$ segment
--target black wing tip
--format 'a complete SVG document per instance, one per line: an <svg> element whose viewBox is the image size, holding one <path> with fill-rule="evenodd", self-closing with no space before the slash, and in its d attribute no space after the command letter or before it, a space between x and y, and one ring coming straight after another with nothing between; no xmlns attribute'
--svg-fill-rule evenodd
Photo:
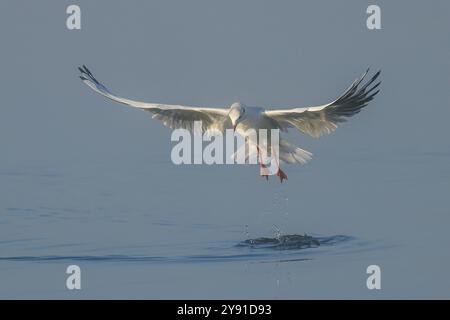
<svg viewBox="0 0 450 320"><path fill-rule="evenodd" d="M379 81L367 92L369 92L377 88L381 85L381 81Z"/></svg>
<svg viewBox="0 0 450 320"><path fill-rule="evenodd" d="M96 84L100 84L96 78L93 75L87 67L87 66L83 64L80 68L79 66L78 69L81 73L80 79L81 78L82 80L86 80L94 82Z"/></svg>
<svg viewBox="0 0 450 320"><path fill-rule="evenodd" d="M374 84L375 80L377 80L381 73L381 69L380 69L359 89L360 93L367 93L370 92L381 84L381 81L378 81L378 82ZM367 92L366 91L366 89L370 89Z"/></svg>
<svg viewBox="0 0 450 320"><path fill-rule="evenodd" d="M86 65L83 64L82 68L83 68L85 72L91 76L93 76L89 69L88 69Z"/></svg>
<svg viewBox="0 0 450 320"><path fill-rule="evenodd" d="M375 74L371 77L370 81L372 81L379 77L379 76L381 73L381 69L378 70L378 71L374 73ZM370 68L371 67L369 67L366 72L366 74L369 72Z"/></svg>
<svg viewBox="0 0 450 320"><path fill-rule="evenodd" d="M366 68L366 72L369 72L372 68L372 66L370 65ZM380 69L379 68L377 72L380 72L382 70Z"/></svg>
<svg viewBox="0 0 450 320"><path fill-rule="evenodd" d="M372 77L372 79L376 79L381 73L382 70L380 69L379 68ZM363 78L367 75L368 75L370 71L372 68L370 65L363 74L363 75L362 79Z"/></svg>
<svg viewBox="0 0 450 320"><path fill-rule="evenodd" d="M375 74L373 77L375 79L379 77L381 73L381 69L379 69Z"/></svg>
<svg viewBox="0 0 450 320"><path fill-rule="evenodd" d="M85 65L80 66L82 67L79 66L77 67L79 71L82 75L83 76L89 76L89 73L87 69L85 69Z"/></svg>
<svg viewBox="0 0 450 320"><path fill-rule="evenodd" d="M373 99L380 91L380 89L377 90L370 95L370 96L368 97Z"/></svg>

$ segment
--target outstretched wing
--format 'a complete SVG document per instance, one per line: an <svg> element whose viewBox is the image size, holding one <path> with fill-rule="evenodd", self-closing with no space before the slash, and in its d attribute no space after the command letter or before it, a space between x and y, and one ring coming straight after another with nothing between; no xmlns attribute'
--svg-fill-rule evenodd
<svg viewBox="0 0 450 320"><path fill-rule="evenodd" d="M273 126L282 130L286 130L293 127L304 133L317 138L324 134L333 132L337 127L338 123L345 122L347 117L350 117L356 114L372 100L379 90L376 90L381 82L374 83L382 71L379 71L369 80L364 84L362 84L369 70L369 68L360 78L356 79L353 83L341 96L331 103L319 106L279 110L268 110L263 114L271 121Z"/></svg>
<svg viewBox="0 0 450 320"><path fill-rule="evenodd" d="M192 131L194 128L194 121L202 121L203 132L214 129L221 130L227 125L228 117L228 110L221 108L214 108L192 107L176 105L157 104L141 102L119 97L115 95L96 79L86 66L84 66L78 68L81 73L80 77L83 82L96 92L114 101L133 107L148 111L152 113L153 117L163 122L164 125L173 129L180 128L184 128Z"/></svg>

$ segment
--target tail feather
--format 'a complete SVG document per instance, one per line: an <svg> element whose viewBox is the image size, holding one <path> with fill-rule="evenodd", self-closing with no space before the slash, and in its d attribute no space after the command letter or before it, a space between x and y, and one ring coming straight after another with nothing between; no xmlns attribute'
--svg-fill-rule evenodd
<svg viewBox="0 0 450 320"><path fill-rule="evenodd" d="M311 153L292 144L285 140L281 139L280 141L279 152L279 156L281 161L292 164L295 163L305 164L310 160L312 159L312 153Z"/></svg>
<svg viewBox="0 0 450 320"><path fill-rule="evenodd" d="M280 139L279 144L279 157L280 161L285 163L292 164L298 163L301 164L305 164L312 159L312 153L306 150L300 148L294 145L283 139ZM248 145L243 145L232 155L232 159L236 159L237 155L241 152L245 152L245 159L249 164L252 158L254 162L255 161L259 161L259 158L256 152L258 148L248 148ZM251 143L249 140L247 143Z"/></svg>

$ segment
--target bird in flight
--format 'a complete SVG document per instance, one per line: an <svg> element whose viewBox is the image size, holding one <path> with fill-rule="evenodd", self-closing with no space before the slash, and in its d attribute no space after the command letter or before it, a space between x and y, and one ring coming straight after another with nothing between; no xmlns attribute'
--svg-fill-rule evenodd
<svg viewBox="0 0 450 320"><path fill-rule="evenodd" d="M249 129L278 129L285 132L292 128L316 138L334 131L340 123L345 122L347 118L359 113L374 97L379 91L380 81L376 82L381 71L376 72L369 80L365 81L369 69L353 82L336 100L324 105L285 109L266 109L261 107L247 106L239 102L234 103L228 108L218 108L198 107L141 102L120 97L114 94L95 78L88 68L84 65L78 69L81 73L80 77L83 82L96 92L116 102L147 111L153 113L153 118L162 121L164 125L174 129L184 128L193 131L195 121L202 121L202 131L233 129L239 134L244 134ZM298 163L303 164L312 158L312 154L280 138L278 159L285 163ZM278 165L277 175L282 183L287 176ZM268 174L262 169L261 175L268 178ZM260 152L259 145L256 152ZM263 168L264 164L259 164Z"/></svg>

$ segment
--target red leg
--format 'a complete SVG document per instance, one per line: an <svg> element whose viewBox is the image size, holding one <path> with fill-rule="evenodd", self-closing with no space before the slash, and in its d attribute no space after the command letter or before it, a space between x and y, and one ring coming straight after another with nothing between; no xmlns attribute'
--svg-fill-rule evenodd
<svg viewBox="0 0 450 320"><path fill-rule="evenodd" d="M278 162L277 161L278 170L276 175L280 178L280 182L282 183L284 179L287 180L288 180L288 178L284 171L282 171ZM276 153L274 152L276 151L272 150L273 153ZM275 159L277 159L276 156Z"/></svg>
<svg viewBox="0 0 450 320"><path fill-rule="evenodd" d="M286 181L287 179L288 181L288 178L286 174L280 169L282 168L279 168L277 174L276 174L280 179L281 184L285 178Z"/></svg>

